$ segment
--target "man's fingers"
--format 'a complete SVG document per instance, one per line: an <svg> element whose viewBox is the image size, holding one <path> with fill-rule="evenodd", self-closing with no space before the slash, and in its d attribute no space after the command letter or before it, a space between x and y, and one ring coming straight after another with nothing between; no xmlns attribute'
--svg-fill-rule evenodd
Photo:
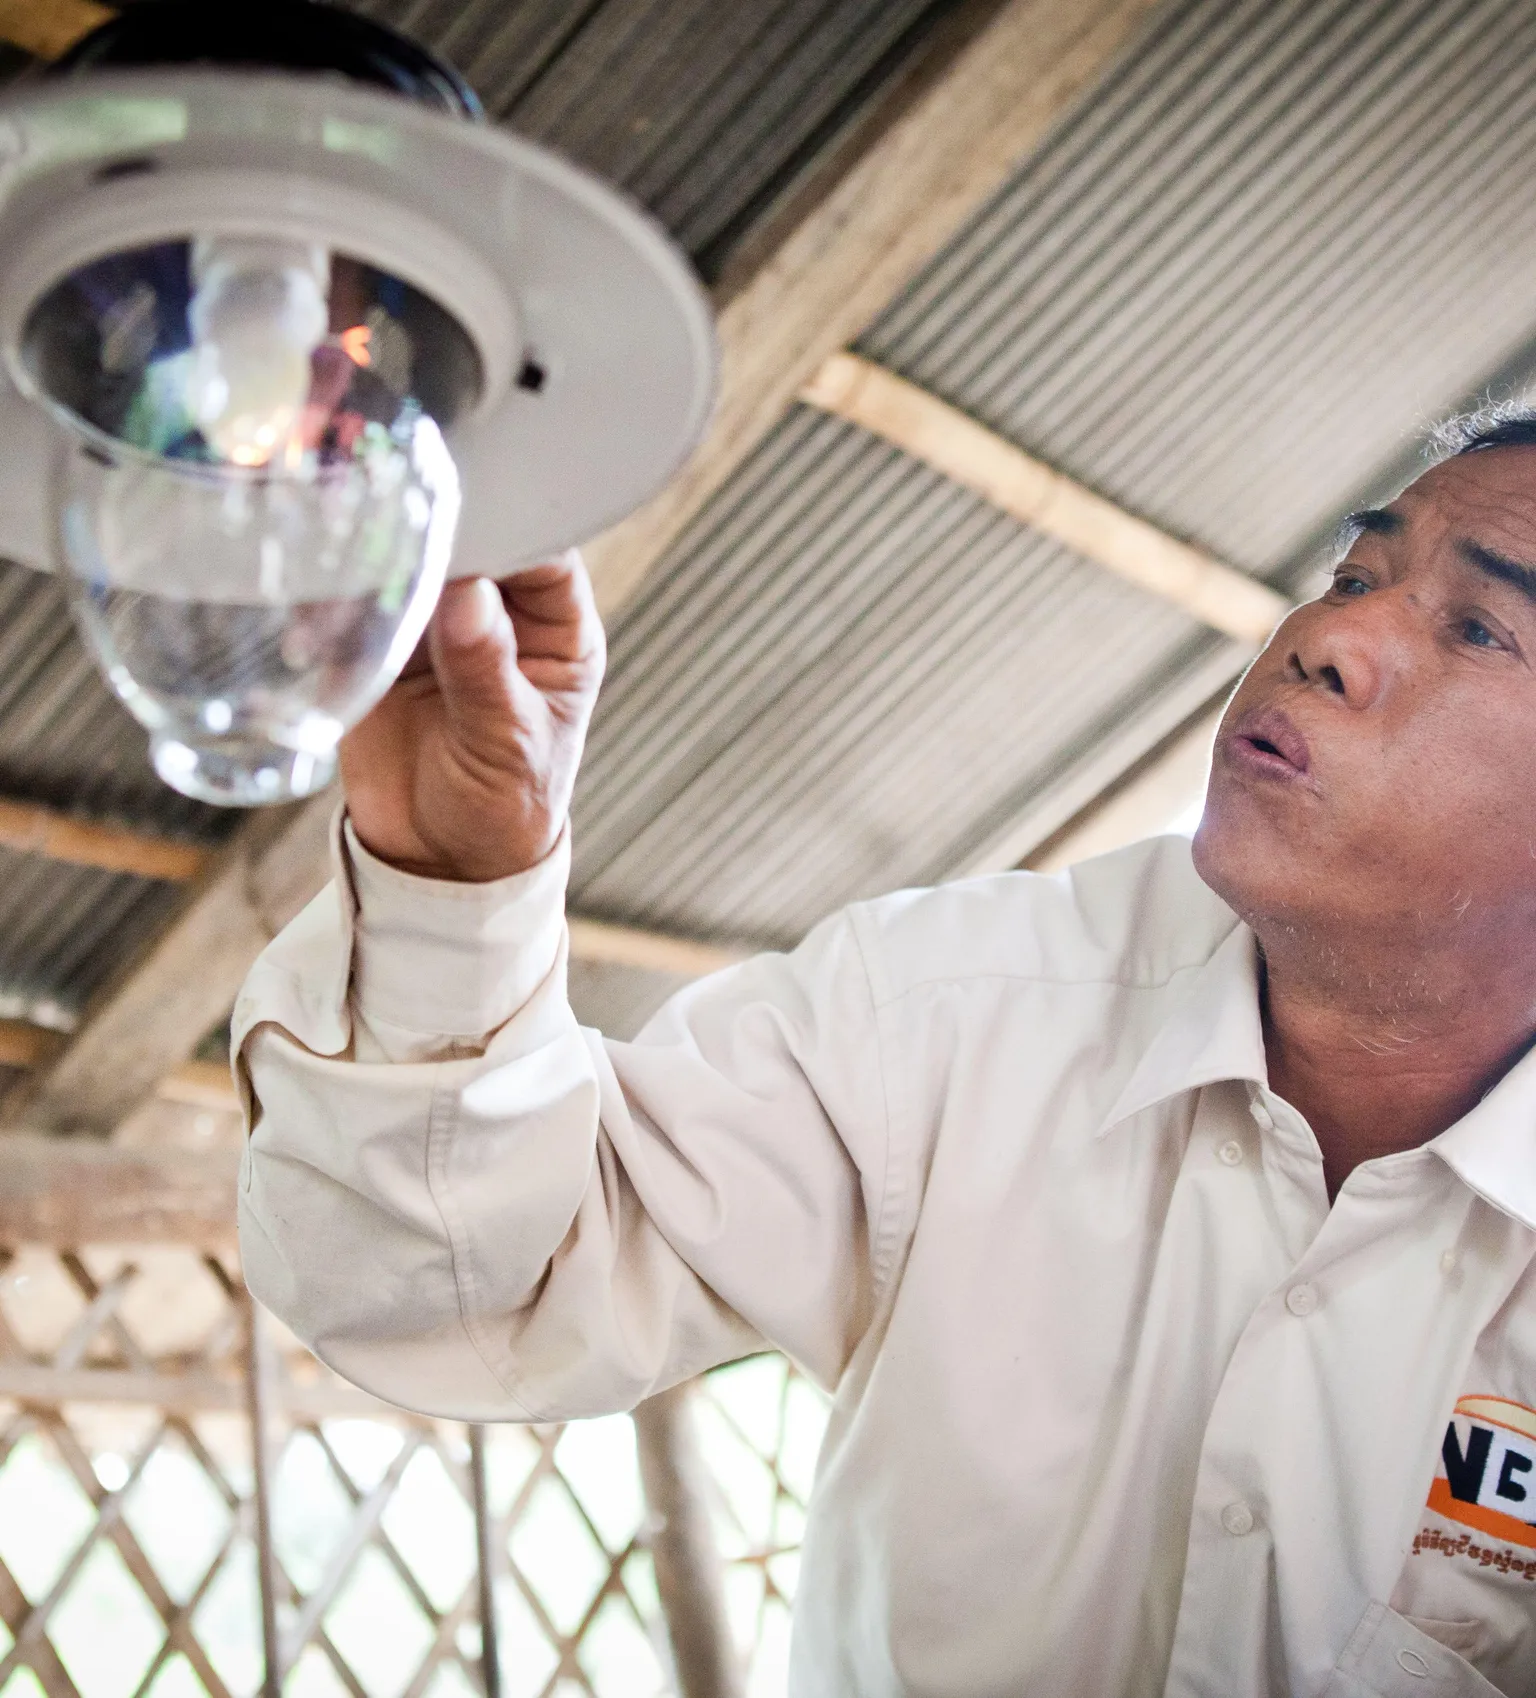
<svg viewBox="0 0 1536 1698"><path fill-rule="evenodd" d="M519 672L517 646L511 622L496 585L486 578L454 581L446 586L428 632L432 663L448 717L468 747L489 753L506 747L533 703L523 698L533 693Z"/></svg>
<svg viewBox="0 0 1536 1698"><path fill-rule="evenodd" d="M603 632L588 574L577 550L571 549L559 560L542 563L501 581L501 592L514 624L519 653L523 658L575 662L593 659L600 664L604 643Z"/></svg>

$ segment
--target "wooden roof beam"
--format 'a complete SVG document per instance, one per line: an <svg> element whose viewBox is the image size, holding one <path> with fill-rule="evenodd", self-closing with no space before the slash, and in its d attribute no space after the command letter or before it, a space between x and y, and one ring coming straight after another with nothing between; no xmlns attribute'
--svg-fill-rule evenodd
<svg viewBox="0 0 1536 1698"><path fill-rule="evenodd" d="M226 1017L247 971L261 949L316 893L329 874L328 837L335 799L325 795L309 802L255 814L186 886L172 923L102 989L62 1048L14 1087L0 1108L0 1119L36 1130L106 1136L191 1056L201 1039Z"/></svg>
<svg viewBox="0 0 1536 1698"><path fill-rule="evenodd" d="M701 976L732 965L753 952L749 945L709 941L647 931L573 914L567 918L571 957L578 960L654 971Z"/></svg>
<svg viewBox="0 0 1536 1698"><path fill-rule="evenodd" d="M88 1244L178 1243L215 1251L233 1245L239 1151L196 1152L178 1148L138 1150L83 1141L69 1141L22 1132L0 1139L0 1246L36 1243L69 1250Z"/></svg>
<svg viewBox="0 0 1536 1698"><path fill-rule="evenodd" d="M802 401L864 428L989 501L1004 512L1236 641L1211 664L1226 683L1295 604L1272 587L1144 520L1073 480L930 392L861 356L842 350L828 358L799 394ZM955 874L993 871L1020 864L1049 872L1132 841L1159 828L1202 794L1220 706L1206 706L1191 721L1155 743L1150 752L1135 750L1104 773L1098 791L1059 823L1035 797ZM1210 690L1214 677L1194 686Z"/></svg>
<svg viewBox="0 0 1536 1698"><path fill-rule="evenodd" d="M156 1094L163 1100L194 1107L228 1111L238 1106L230 1068L224 1062L191 1060L181 1065L159 1082ZM67 1035L20 1020L0 1019L0 1067L30 1070L51 1060L67 1041Z"/></svg>
<svg viewBox="0 0 1536 1698"><path fill-rule="evenodd" d="M219 851L135 828L84 821L44 805L0 798L0 849L42 857L54 861L176 883L190 882L209 865ZM680 973L704 973L741 959L747 950L729 943L692 939L575 915L570 918L571 954L578 959ZM0 1043L0 1064L4 1064L3 1047Z"/></svg>
<svg viewBox="0 0 1536 1698"><path fill-rule="evenodd" d="M800 400L868 430L983 497L1014 518L1210 626L1257 649L1293 605L1285 596L1240 570L1167 533L1061 473L935 395L862 357L842 350L827 359L800 393Z"/></svg>

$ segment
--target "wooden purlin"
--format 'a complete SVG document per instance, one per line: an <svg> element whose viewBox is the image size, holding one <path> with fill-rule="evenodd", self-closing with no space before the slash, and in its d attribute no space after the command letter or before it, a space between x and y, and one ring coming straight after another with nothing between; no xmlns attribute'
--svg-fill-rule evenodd
<svg viewBox="0 0 1536 1698"><path fill-rule="evenodd" d="M269 815L254 819L230 851L209 850L134 829L81 821L43 805L0 797L0 847L61 862L188 884L224 858L231 863L208 889L192 896L173 930L162 938L157 978L131 977L87 1016L79 1035L0 1018L0 1067L27 1069L37 1076L16 1090L5 1111L9 1121L103 1134L150 1093L195 1107L233 1108L233 1089L225 1063L181 1060L223 1018L259 947L329 878L326 842L334 796L307 805L251 862L240 845L268 833ZM571 954L580 960L697 976L731 965L749 953L743 945L667 935L576 915L569 922ZM81 1109L59 1109L64 1060L76 1044L95 1057L93 1093ZM60 1075L51 1088L42 1081L58 1069ZM122 1047L131 1051L127 1065L119 1065ZM159 1060L148 1065L156 1042Z"/></svg>
<svg viewBox="0 0 1536 1698"><path fill-rule="evenodd" d="M571 955L574 959L646 970L700 976L720 970L746 958L751 951L748 945L689 938L618 925L579 915L569 915L567 920Z"/></svg>
<svg viewBox="0 0 1536 1698"><path fill-rule="evenodd" d="M866 358L844 351L830 356L800 393L801 400L871 432L976 493L1016 519L1217 630L1258 648L1292 606L1287 598L1251 576L1130 513L1035 457L938 397Z"/></svg>
<svg viewBox="0 0 1536 1698"><path fill-rule="evenodd" d="M81 1244L183 1244L210 1252L231 1248L235 1238L235 1206L239 1156L237 1151L203 1153L175 1148L140 1150L88 1140L65 1140L27 1132L0 1137L0 1245L43 1244L65 1251Z"/></svg>
<svg viewBox="0 0 1536 1698"><path fill-rule="evenodd" d="M109 870L173 883L189 883L213 861L218 851L137 828L81 821L55 808L0 796L0 848L61 863ZM750 952L746 945L672 935L575 914L569 922L571 954L577 959L645 969L699 975L733 964ZM64 1037L22 1022L0 1019L0 1066L34 1066Z"/></svg>
<svg viewBox="0 0 1536 1698"><path fill-rule="evenodd" d="M190 881L206 866L213 852L205 847L138 829L80 820L50 807L0 797L0 848L16 853L37 855L53 861L177 883Z"/></svg>

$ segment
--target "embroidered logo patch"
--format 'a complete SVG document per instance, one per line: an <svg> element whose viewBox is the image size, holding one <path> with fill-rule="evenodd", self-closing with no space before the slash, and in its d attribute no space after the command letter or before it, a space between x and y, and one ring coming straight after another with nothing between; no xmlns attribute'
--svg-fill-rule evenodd
<svg viewBox="0 0 1536 1698"><path fill-rule="evenodd" d="M1459 1399L1442 1444L1443 1475L1438 1473L1431 1486L1427 1507L1454 1522L1516 1545L1536 1550L1536 1410L1497 1396L1469 1396Z"/></svg>

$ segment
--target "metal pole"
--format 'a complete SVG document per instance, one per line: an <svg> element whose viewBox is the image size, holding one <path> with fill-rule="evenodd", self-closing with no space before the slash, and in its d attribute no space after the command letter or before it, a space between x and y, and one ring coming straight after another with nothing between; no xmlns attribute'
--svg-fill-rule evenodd
<svg viewBox="0 0 1536 1698"><path fill-rule="evenodd" d="M485 1448L486 1434L484 1425L473 1423L468 1426L471 1482L477 1548L479 1609L481 1633L481 1665L485 1698L501 1698L500 1662L497 1644L494 1591L495 1569L495 1531L488 1501Z"/></svg>
<svg viewBox="0 0 1536 1698"><path fill-rule="evenodd" d="M274 1362L259 1306L247 1292L244 1300L247 1324L246 1377L247 1408L251 1433L256 1544L264 1666L259 1698L280 1698L284 1673L277 1618L278 1573L272 1535L270 1488L272 1467L269 1420Z"/></svg>
<svg viewBox="0 0 1536 1698"><path fill-rule="evenodd" d="M726 1616L722 1564L709 1515L707 1478L699 1455L688 1404L692 1388L685 1384L646 1400L634 1412L639 1464L652 1527L650 1543L660 1601L667 1625L680 1698L741 1698L743 1677Z"/></svg>

